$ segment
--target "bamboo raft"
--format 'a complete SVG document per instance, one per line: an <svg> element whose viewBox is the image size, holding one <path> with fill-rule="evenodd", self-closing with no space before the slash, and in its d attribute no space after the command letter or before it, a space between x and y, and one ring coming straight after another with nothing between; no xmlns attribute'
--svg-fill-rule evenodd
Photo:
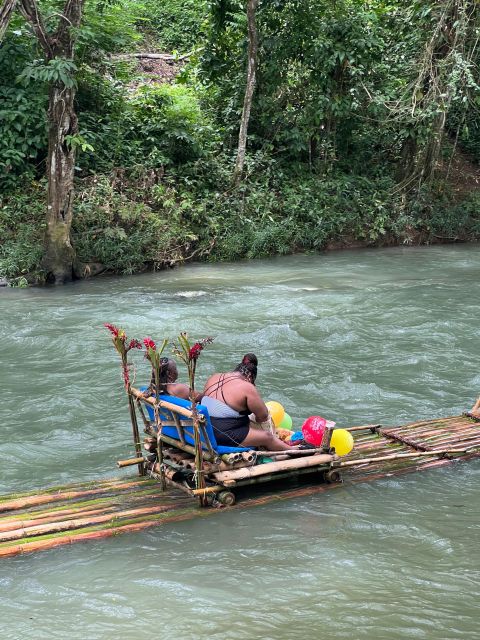
<svg viewBox="0 0 480 640"><path fill-rule="evenodd" d="M174 486L171 490L163 491L157 477L118 478L51 488L45 491L0 496L0 558L142 530L155 526L218 513L218 509L200 509L190 496L196 495L195 490L177 483L175 474L192 462L182 449L167 447L163 452L171 473L167 481ZM328 464L323 460L318 464L287 469L276 475L283 483L271 485L268 492L262 495L244 496L240 504L242 508L328 491L342 486L340 479L349 484L440 467L461 460L468 460L480 456L480 420L466 415L422 421L395 427L383 427L379 425L367 425L348 428L354 437L355 446L351 454L341 459L331 455ZM307 471L312 482L302 485L285 479L285 475L297 477ZM146 463L138 456L120 466L139 465L143 472ZM234 471L241 468L238 460L227 465ZM314 453L305 455L305 460L323 454ZM217 489L209 494L215 497ZM215 506L224 506L218 500Z"/></svg>

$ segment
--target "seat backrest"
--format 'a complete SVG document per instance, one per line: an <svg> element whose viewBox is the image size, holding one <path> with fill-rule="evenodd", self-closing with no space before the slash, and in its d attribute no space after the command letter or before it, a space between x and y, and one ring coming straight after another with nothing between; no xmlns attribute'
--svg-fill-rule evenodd
<svg viewBox="0 0 480 640"><path fill-rule="evenodd" d="M247 447L228 447L217 444L213 428L207 408L201 404L197 404L197 410L200 415L204 416L205 431L213 450L220 454L247 451L251 449ZM158 413L163 426L162 433L168 437L181 441L172 411L161 406ZM193 446L194 442L193 423L191 419L176 413L176 417L180 422L183 427L185 438L185 442ZM161 394L159 399L184 408L191 409L191 402L187 400L170 395ZM150 420L154 422L154 412L153 408L150 404L144 403ZM208 448L203 434L201 431L201 439L204 449ZM145 391L148 387L140 387L140 391Z"/></svg>

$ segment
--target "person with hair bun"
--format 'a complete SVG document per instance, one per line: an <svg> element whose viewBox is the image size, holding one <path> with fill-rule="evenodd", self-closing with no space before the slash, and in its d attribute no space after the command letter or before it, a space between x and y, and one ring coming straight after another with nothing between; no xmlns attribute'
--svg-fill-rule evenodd
<svg viewBox="0 0 480 640"><path fill-rule="evenodd" d="M263 447L268 450L291 450L291 447L281 440L269 430L264 430L265 425L269 420L269 411L257 390L255 384L257 373L258 360L254 353L248 353L243 357L241 362L230 372L213 374L206 382L201 402L208 410L218 445L237 447ZM252 426L251 418L258 427Z"/></svg>

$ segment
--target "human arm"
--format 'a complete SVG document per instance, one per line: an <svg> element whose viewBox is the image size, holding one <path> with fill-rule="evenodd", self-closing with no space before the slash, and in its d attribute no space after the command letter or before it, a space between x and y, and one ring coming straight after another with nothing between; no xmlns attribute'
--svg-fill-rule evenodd
<svg viewBox="0 0 480 640"><path fill-rule="evenodd" d="M246 397L247 407L249 411L255 415L255 422L261 423L267 421L269 416L269 412L267 407L258 392L254 385L248 384L248 387L246 391Z"/></svg>

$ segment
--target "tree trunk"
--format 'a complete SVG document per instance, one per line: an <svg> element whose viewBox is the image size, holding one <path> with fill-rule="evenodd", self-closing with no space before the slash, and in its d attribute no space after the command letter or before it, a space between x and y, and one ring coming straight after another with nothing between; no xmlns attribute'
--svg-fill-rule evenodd
<svg viewBox="0 0 480 640"><path fill-rule="evenodd" d="M259 0L247 0L248 45L248 61L246 87L242 114L240 126L237 157L233 178L234 183L237 187L242 177L244 165L249 121L253 96L256 85L256 75L258 44L255 15Z"/></svg>
<svg viewBox="0 0 480 640"><path fill-rule="evenodd" d="M66 87L62 85L55 85L50 89L48 114L49 126L49 142L47 166L48 189L47 206L47 222L45 254L42 261L42 266L46 273L47 283L61 284L71 281L73 277L73 265L75 253L70 241L70 233L73 211L75 152L73 147L67 144L66 136L76 134L78 130L77 119L74 110L75 89Z"/></svg>
<svg viewBox="0 0 480 640"><path fill-rule="evenodd" d="M4 0L4 2L0 8L0 41L2 40L5 32L9 24L12 15L16 7L17 0Z"/></svg>
<svg viewBox="0 0 480 640"><path fill-rule="evenodd" d="M445 110L438 114L436 116L432 125L429 140L424 153L423 163L420 176L420 182L423 183L430 181L434 176L440 153L445 127L447 112L448 107L446 105ZM448 100L448 106L449 106L451 100Z"/></svg>
<svg viewBox="0 0 480 640"><path fill-rule="evenodd" d="M408 135L403 141L400 155L400 159L396 171L396 179L397 183L407 182L409 178L414 174L415 168L415 163L417 155L418 147L417 139L415 135Z"/></svg>
<svg viewBox="0 0 480 640"><path fill-rule="evenodd" d="M47 161L47 171L48 187L45 244L45 252L41 265L46 273L46 282L54 284L61 284L73 280L75 252L71 244L70 237L73 209L75 154L75 147L68 143L67 136L74 136L78 131L77 119L74 108L75 86L73 81L67 85L59 80L50 86L48 116L48 133L49 143ZM73 61L76 32L80 25L85 0L65 0L63 10L59 15L56 31L50 31L46 26L36 0L19 0L19 9L31 27L43 51L47 62L56 59Z"/></svg>
<svg viewBox="0 0 480 640"><path fill-rule="evenodd" d="M403 144L401 163L396 172L402 187L419 187L434 177L439 157L448 113L455 93L464 81L457 62L457 55L463 56L466 41L473 26L473 19L468 0L445 0L436 7L439 15L433 35L426 44L419 74L414 87L412 113L416 120L415 125L423 124L425 113L432 109L436 110L429 127L427 143L421 149L418 143L419 134L416 130ZM417 103L416 99L418 94L422 97Z"/></svg>

